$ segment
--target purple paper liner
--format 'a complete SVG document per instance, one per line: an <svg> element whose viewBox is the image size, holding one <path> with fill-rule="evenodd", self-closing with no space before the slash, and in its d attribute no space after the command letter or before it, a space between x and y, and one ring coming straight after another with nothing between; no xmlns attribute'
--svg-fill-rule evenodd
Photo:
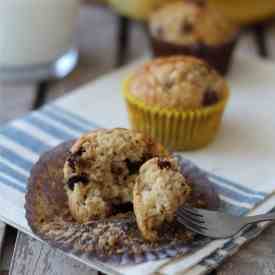
<svg viewBox="0 0 275 275"><path fill-rule="evenodd" d="M142 237L137 227L134 215L130 212L119 218L115 217L108 219L96 221L86 224L79 224L74 221L68 210L67 199L63 185L63 174L62 170L64 162L72 143L68 142L61 145L43 155L37 163L33 167L29 181L28 190L26 196L26 217L33 232L51 245L68 253L71 253L79 257L84 257L88 259L95 259L110 263L123 265L130 264L135 264L183 255L197 250L209 242L209 239L193 234L177 223L169 224L165 225L160 239L158 243L147 243ZM204 172L188 161L184 160L180 155L176 156L181 165L182 171L194 191L192 193L188 203L194 206L201 206L200 204L209 209L218 209L220 204L218 196L213 186ZM100 238L103 234L112 235L114 228L118 235L117 242L107 250L102 248L100 244Z"/></svg>

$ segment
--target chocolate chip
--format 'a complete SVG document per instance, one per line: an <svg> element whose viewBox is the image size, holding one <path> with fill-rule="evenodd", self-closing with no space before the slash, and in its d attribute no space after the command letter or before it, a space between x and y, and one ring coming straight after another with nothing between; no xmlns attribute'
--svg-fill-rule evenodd
<svg viewBox="0 0 275 275"><path fill-rule="evenodd" d="M163 170L164 169L171 169L172 167L172 166L170 161L166 160L159 159L158 162L158 164L159 168Z"/></svg>
<svg viewBox="0 0 275 275"><path fill-rule="evenodd" d="M86 150L82 147L80 147L80 149L76 152L73 154L77 156L82 156L82 155L85 151Z"/></svg>
<svg viewBox="0 0 275 275"><path fill-rule="evenodd" d="M79 160L79 159L85 151L85 149L81 147L80 148L77 152L73 153L70 153L68 158L67 161L69 165L73 171L74 173L76 169L76 165Z"/></svg>
<svg viewBox="0 0 275 275"><path fill-rule="evenodd" d="M78 183L79 183L87 184L89 181L89 179L88 175L84 174L80 174L82 175L77 175L70 178L69 179L67 182L68 187L73 191L74 190L74 186Z"/></svg>
<svg viewBox="0 0 275 275"><path fill-rule="evenodd" d="M203 99L203 106L210 106L218 102L219 99L217 94L214 90L210 89L208 89L205 93Z"/></svg>
<svg viewBox="0 0 275 275"><path fill-rule="evenodd" d="M152 151L151 145L152 146L154 146L154 143L149 141L148 142L148 152L143 154L142 158L138 161L132 161L128 159L125 160L127 168L128 168L129 174L130 176L136 174L138 174L140 168L145 162L153 157L153 155L149 152Z"/></svg>
<svg viewBox="0 0 275 275"><path fill-rule="evenodd" d="M132 211L133 211L133 204L130 202L126 202L128 203L114 204L112 206L112 214L115 215L121 213L126 213Z"/></svg>
<svg viewBox="0 0 275 275"><path fill-rule="evenodd" d="M67 160L69 167L74 171L76 170L76 166L75 168L76 164L77 160L76 160L75 156L71 154Z"/></svg>
<svg viewBox="0 0 275 275"><path fill-rule="evenodd" d="M193 30L193 24L191 22L185 21L183 22L182 23L180 29L181 33L186 34L188 34L192 32Z"/></svg>
<svg viewBox="0 0 275 275"><path fill-rule="evenodd" d="M132 161L128 159L125 160L129 173L129 175L133 175L138 173L140 168L144 162L145 161Z"/></svg>

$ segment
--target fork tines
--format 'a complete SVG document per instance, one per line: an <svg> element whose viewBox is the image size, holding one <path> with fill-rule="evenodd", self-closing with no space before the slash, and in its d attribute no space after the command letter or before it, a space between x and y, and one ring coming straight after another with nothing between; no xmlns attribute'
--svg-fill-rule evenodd
<svg viewBox="0 0 275 275"><path fill-rule="evenodd" d="M195 231L196 233L204 235L205 230L207 229L205 225L205 222L203 216L199 213L197 209L186 207L182 207L177 210L177 220L187 228L190 230Z"/></svg>

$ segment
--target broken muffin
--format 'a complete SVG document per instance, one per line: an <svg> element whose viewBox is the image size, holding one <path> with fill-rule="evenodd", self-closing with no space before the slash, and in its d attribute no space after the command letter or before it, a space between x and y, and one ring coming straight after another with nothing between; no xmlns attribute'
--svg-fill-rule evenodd
<svg viewBox="0 0 275 275"><path fill-rule="evenodd" d="M191 191L190 187L187 183L185 178L182 174L176 160L172 158L161 158L157 157L148 161L141 167L139 176L137 178L133 194L134 210L138 226L144 238L149 241L156 241L159 237L159 231L164 223L169 223L174 220L176 211L187 199Z"/></svg>
<svg viewBox="0 0 275 275"><path fill-rule="evenodd" d="M115 208L132 201L132 192L140 167L148 160L152 158L167 155L164 148L139 133L125 129L116 128L111 130L101 129L87 134L81 137L72 147L64 165L64 173L65 187L68 198L68 202L70 211L75 220L81 223L85 223L95 219L105 218L111 215L115 212Z"/></svg>

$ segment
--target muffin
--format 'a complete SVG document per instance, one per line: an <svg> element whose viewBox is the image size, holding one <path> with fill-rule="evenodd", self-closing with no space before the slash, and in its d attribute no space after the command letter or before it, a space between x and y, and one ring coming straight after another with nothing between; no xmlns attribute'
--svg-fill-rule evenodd
<svg viewBox="0 0 275 275"><path fill-rule="evenodd" d="M185 150L196 149L205 146L213 140L219 128L221 120L229 94L228 87L224 79L213 69L206 63L196 58L184 56L176 56L167 58L161 58L150 61L142 66L127 79L124 86L124 95L128 110L130 122L134 130L140 131L153 138L171 150Z"/></svg>
<svg viewBox="0 0 275 275"><path fill-rule="evenodd" d="M184 177L181 173L176 161L171 158L153 158L145 163L141 168L139 176L137 177L133 192L134 210L138 226L144 238L149 241L155 241L159 239L159 232L163 224L174 222L176 211L187 199L191 190Z"/></svg>
<svg viewBox="0 0 275 275"><path fill-rule="evenodd" d="M73 217L80 223L85 223L95 219L105 218L113 214L115 207L132 201L132 191L140 167L145 162L153 157L166 155L165 151L163 147L146 138L141 134L124 129L120 129L106 130L102 129L87 134L81 137L72 147L64 165L64 177L65 187L68 198L69 209Z"/></svg>
<svg viewBox="0 0 275 275"><path fill-rule="evenodd" d="M218 70L222 75L228 72L234 48L236 44L239 31L238 27L228 19L221 14L216 8L207 4L207 1L199 0L183 0L183 1L172 3L164 6L152 14L149 21L149 27L152 44L152 48L153 52L156 57L163 56L169 56L177 54L182 54L195 56L203 59Z"/></svg>

